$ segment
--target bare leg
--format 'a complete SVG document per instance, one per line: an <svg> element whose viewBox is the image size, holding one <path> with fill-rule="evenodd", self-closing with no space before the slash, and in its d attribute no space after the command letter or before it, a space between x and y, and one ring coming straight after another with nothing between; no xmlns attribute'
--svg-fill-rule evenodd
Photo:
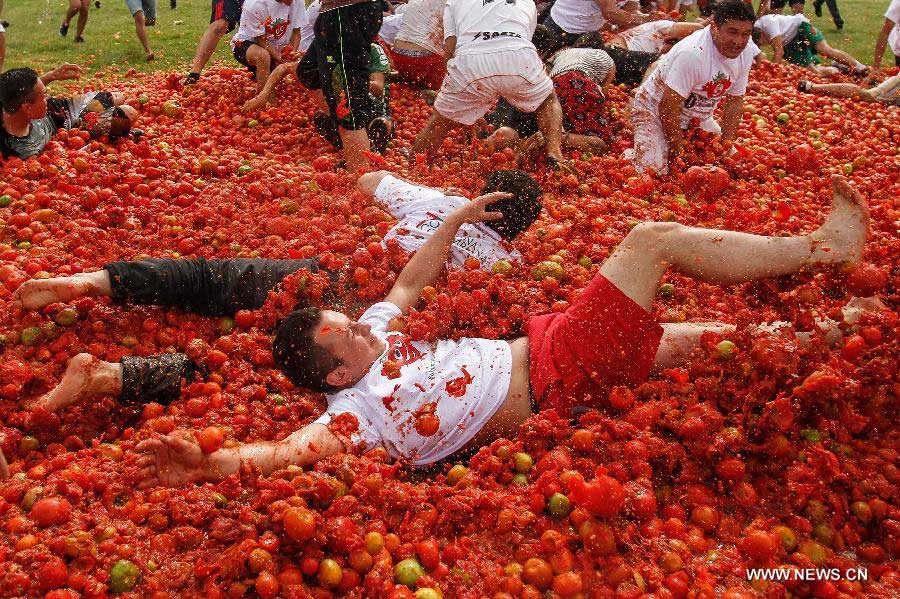
<svg viewBox="0 0 900 599"><path fill-rule="evenodd" d="M63 26L68 26L71 20L80 10L80 4L79 0L70 0L63 22L62 21Z"/></svg>
<svg viewBox="0 0 900 599"><path fill-rule="evenodd" d="M449 131L457 125L457 124L441 115L436 111L432 111L432 115L424 128L417 136L413 145L413 155L424 152L427 157L433 157L438 146L446 136Z"/></svg>
<svg viewBox="0 0 900 599"><path fill-rule="evenodd" d="M676 223L643 223L635 227L602 266L600 272L630 298L649 311L660 279L670 265L699 280L726 285L794 273L808 264L855 262L860 259L868 228L868 209L864 199L841 177L835 176L832 209L824 224L809 235L789 237L769 237L736 232L687 227Z"/></svg>
<svg viewBox="0 0 900 599"><path fill-rule="evenodd" d="M834 83L832 84L810 84L806 91L814 94L842 98L859 99L868 102L877 102L878 100L866 89L851 83Z"/></svg>
<svg viewBox="0 0 900 599"><path fill-rule="evenodd" d="M51 413L93 394L100 394L117 395L121 393L123 381L122 365L103 361L89 354L81 353L71 359L59 384L52 390L29 406L33 410L41 410Z"/></svg>
<svg viewBox="0 0 900 599"><path fill-rule="evenodd" d="M833 48L825 41L821 41L816 46L816 52L820 55L828 57L848 67L853 71L857 70L860 64L853 56L841 50Z"/></svg>
<svg viewBox="0 0 900 599"><path fill-rule="evenodd" d="M339 132L343 147L342 154L346 165L346 169L350 172L354 172L368 167L370 163L367 154L371 148L370 141L366 129L349 130L339 127Z"/></svg>
<svg viewBox="0 0 900 599"><path fill-rule="evenodd" d="M242 107L242 111L247 112L261 109L271 98L277 85L286 77L296 69L297 62L289 62L280 65L274 69L267 79L261 91L253 98L244 103Z"/></svg>
<svg viewBox="0 0 900 599"><path fill-rule="evenodd" d="M200 73L207 63L213 54L221 38L227 33L228 27L228 23L223 19L218 19L210 24L201 38L191 65L191 72Z"/></svg>
<svg viewBox="0 0 900 599"><path fill-rule="evenodd" d="M539 106L536 112L539 130L543 135L545 142L547 156L558 161L563 161L561 146L562 140L562 108L554 92Z"/></svg>
<svg viewBox="0 0 900 599"><path fill-rule="evenodd" d="M78 18L76 32L76 40L83 39L83 36L89 14L89 5L88 0L82 0L78 12Z"/></svg>
<svg viewBox="0 0 900 599"><path fill-rule="evenodd" d="M257 93L261 93L270 75L272 61L271 56L268 51L258 45L254 44L247 49L246 57L247 62L255 68L255 73L257 85Z"/></svg>
<svg viewBox="0 0 900 599"><path fill-rule="evenodd" d="M608 149L608 145L600 138L595 136L571 133L567 133L564 137L564 142L567 148L582 151L587 151L595 154L599 154L604 152Z"/></svg>
<svg viewBox="0 0 900 599"><path fill-rule="evenodd" d="M142 10L134 13L134 18L136 34L145 52L147 61L152 61L155 57L155 56L150 47L146 29L146 25L144 13Z"/></svg>
<svg viewBox="0 0 900 599"><path fill-rule="evenodd" d="M33 279L25 282L14 292L13 303L29 310L37 310L53 303L60 302L68 302L83 296L108 296L112 294L109 274L105 269L95 272L78 274L70 277L60 277L44 279Z"/></svg>

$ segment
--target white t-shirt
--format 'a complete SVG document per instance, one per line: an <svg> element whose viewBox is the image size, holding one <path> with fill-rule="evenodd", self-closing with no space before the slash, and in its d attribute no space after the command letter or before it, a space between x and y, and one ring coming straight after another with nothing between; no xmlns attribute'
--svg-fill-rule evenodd
<svg viewBox="0 0 900 599"><path fill-rule="evenodd" d="M767 14L757 19L753 27L759 29L772 39L780 36L783 44L786 45L795 38L802 23L809 22L809 19L801 13L793 15Z"/></svg>
<svg viewBox="0 0 900 599"><path fill-rule="evenodd" d="M397 35L404 21L406 5L401 4L396 7L394 13L383 17L382 25L379 31L379 35L389 46L393 46Z"/></svg>
<svg viewBox="0 0 900 599"><path fill-rule="evenodd" d="M624 40L628 50L652 53L661 53L669 30L675 23L669 20L660 20L645 23L618 33Z"/></svg>
<svg viewBox="0 0 900 599"><path fill-rule="evenodd" d="M900 0L892 0L890 5L884 16L895 23L895 26L889 35L888 42L891 49L896 56L900 56Z"/></svg>
<svg viewBox="0 0 900 599"><path fill-rule="evenodd" d="M467 198L447 196L436 190L411 184L388 175L379 184L375 192L375 199L387 209L399 222L384 236L384 242L394 238L405 251L414 252L421 248L454 209L468 202ZM490 270L498 260L517 261L522 257L516 250L508 251L503 248L501 235L483 223L468 223L461 226L451 247L449 261L453 266L462 267L466 259L472 257L480 259L482 269Z"/></svg>
<svg viewBox="0 0 900 599"><path fill-rule="evenodd" d="M373 334L385 343L387 350L373 364L368 372L352 387L327 396L328 408L315 422L327 425L337 415L350 412L358 418L359 430L351 435L351 441L366 450L383 445L391 457L404 459L415 465L433 463L462 448L487 422L504 402L511 381L512 359L510 346L506 341L466 338L455 341L443 340L436 343L413 341L404 334L387 331L389 321L402 313L398 307L388 302L381 302L370 307L358 321L370 325ZM415 428L417 417L431 408L440 421L438 431L430 436L421 436ZM399 371L399 378L389 378L392 368L384 368L389 359Z"/></svg>
<svg viewBox="0 0 900 599"><path fill-rule="evenodd" d="M553 20L560 28L569 33L579 34L598 31L602 28L606 21L601 9L595 0L557 0L551 8L550 15Z"/></svg>
<svg viewBox="0 0 900 599"><path fill-rule="evenodd" d="M760 49L750 40L740 55L734 59L725 58L715 46L708 26L681 40L666 54L660 59L659 66L649 78L635 91L634 110L646 110L658 116L658 107L667 86L686 99L682 112L681 125L685 128L693 117L702 121L711 117L719 103L728 95L741 96L745 93L751 66Z"/></svg>
<svg viewBox="0 0 900 599"><path fill-rule="evenodd" d="M288 44L292 32L291 19L296 11L293 7L274 0L246 0L243 6L238 30L232 40L232 44L239 41L248 41L255 40L260 36L265 35L268 42L272 47L279 50Z"/></svg>
<svg viewBox="0 0 900 599"><path fill-rule="evenodd" d="M455 56L524 49L534 49L531 39L537 24L537 16L535 4L532 0L516 0L514 4L503 0L448 0L443 17L445 39L455 35L457 39Z"/></svg>
<svg viewBox="0 0 900 599"><path fill-rule="evenodd" d="M446 0L411 0L406 6L403 22L395 39L416 44L425 48L435 54L442 55L444 38L443 23L443 17Z"/></svg>
<svg viewBox="0 0 900 599"><path fill-rule="evenodd" d="M314 30L314 26L319 14L321 5L321 0L315 0L304 10L298 11L303 13L302 21L299 27L301 31L301 36L298 50L303 52L307 52L315 36ZM295 0L293 4L305 7L303 0Z"/></svg>

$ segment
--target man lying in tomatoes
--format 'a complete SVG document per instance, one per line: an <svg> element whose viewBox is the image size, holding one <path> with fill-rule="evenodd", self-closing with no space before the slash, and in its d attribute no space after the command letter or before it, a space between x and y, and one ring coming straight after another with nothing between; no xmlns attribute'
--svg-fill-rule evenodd
<svg viewBox="0 0 900 599"><path fill-rule="evenodd" d="M503 194L487 194L457 208L407 264L386 299L370 307L357 322L336 311L307 308L292 313L277 326L272 351L278 365L296 385L327 393L328 409L321 417L281 441L249 443L204 454L197 441L174 435L151 438L137 445L142 488L219 479L250 467L267 474L290 465L307 465L338 452L383 446L391 457L421 466L482 445L498 437L513 437L536 410L554 408L564 414L587 396L601 399L612 386L641 384L652 370L665 369L686 359L705 331L727 332L734 328L723 323L659 324L651 314L653 299L669 264L698 279L725 285L790 274L811 266L860 261L868 229L868 210L865 200L842 177L835 177L833 207L825 222L808 236L768 237L729 231L693 228L671 222L647 222L634 227L567 311L532 317L525 336L511 341L465 338L454 341L419 342L389 328L389 321L407 312L440 272L460 226L501 217L489 208Z"/></svg>
<svg viewBox="0 0 900 599"><path fill-rule="evenodd" d="M112 297L117 302L170 306L208 316L233 316L238 310L261 308L268 294L286 277L302 269L315 273L321 270L317 259L283 260L261 259L201 260L152 259L108 263L102 270L71 276L27 281L16 290L14 302L27 309L37 310L52 303L67 302L87 295ZM166 405L181 396L182 379L194 379L196 367L186 354L164 354L146 357L125 356L119 364L103 361L83 352L72 358L59 385L32 404L34 422L40 422L45 415L92 394L115 394L124 403L155 401ZM478 260L484 269L509 270L511 261L520 259L519 253L504 246L532 224L541 211L541 187L524 171L500 170L488 174L482 193L509 192L510 198L497 200L490 206L503 217L487 223L478 222L461 226L452 241L448 264L453 268L462 268L467 261ZM398 221L385 235L384 244L396 242L403 251L414 252L423 246L453 210L468 203L467 199L451 193L413 184L385 171L362 174L358 184L361 191L391 213ZM326 271L334 282L340 274Z"/></svg>
<svg viewBox="0 0 900 599"><path fill-rule="evenodd" d="M2 122L0 126L0 150L5 158L13 156L23 159L40 154L58 130L84 126L96 138L107 136L111 139L127 135L138 116L137 110L124 104L124 95L116 92L90 92L69 98L47 96L46 85L54 81L79 78L83 69L73 64L65 64L41 76L31 68L11 69L0 75L0 104L2 108Z"/></svg>

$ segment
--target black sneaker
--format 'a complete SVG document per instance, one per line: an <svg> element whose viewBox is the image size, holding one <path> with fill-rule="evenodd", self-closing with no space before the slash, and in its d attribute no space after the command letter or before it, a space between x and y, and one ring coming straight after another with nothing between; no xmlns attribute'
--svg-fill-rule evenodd
<svg viewBox="0 0 900 599"><path fill-rule="evenodd" d="M100 0L95 0L95 2L94 3L96 8L98 9L101 7L101 3Z"/></svg>
<svg viewBox="0 0 900 599"><path fill-rule="evenodd" d="M367 128L368 135L372 149L381 154L385 152L388 144L391 138L391 131L390 122L384 117L377 117L370 122Z"/></svg>
<svg viewBox="0 0 900 599"><path fill-rule="evenodd" d="M812 82L805 80L800 80L797 85L798 91L803 92L809 92L812 86Z"/></svg>
<svg viewBox="0 0 900 599"><path fill-rule="evenodd" d="M170 0L170 7L173 11L174 10L177 8L177 0Z"/></svg>
<svg viewBox="0 0 900 599"><path fill-rule="evenodd" d="M151 27L156 25L156 19L148 19L145 21L145 25Z"/></svg>
<svg viewBox="0 0 900 599"><path fill-rule="evenodd" d="M190 72L186 78L184 85L193 85L199 82L200 77L200 73L194 72Z"/></svg>
<svg viewBox="0 0 900 599"><path fill-rule="evenodd" d="M1 21L0 22L0 26L1 24L4 28L4 29L9 27L10 25L9 21L3 20Z"/></svg>
<svg viewBox="0 0 900 599"><path fill-rule="evenodd" d="M814 2L814 10L817 17L822 17L822 3L820 2Z"/></svg>
<svg viewBox="0 0 900 599"><path fill-rule="evenodd" d="M83 43L85 42L85 38L82 36L76 36L74 39L74 43Z"/></svg>
<svg viewBox="0 0 900 599"><path fill-rule="evenodd" d="M59 35L62 37L66 37L68 33L70 25L66 22L62 23L59 29Z"/></svg>
<svg viewBox="0 0 900 599"><path fill-rule="evenodd" d="M337 124L331 116L323 112L319 111L314 114L313 120L314 126L317 132L338 150L342 150L343 148Z"/></svg>

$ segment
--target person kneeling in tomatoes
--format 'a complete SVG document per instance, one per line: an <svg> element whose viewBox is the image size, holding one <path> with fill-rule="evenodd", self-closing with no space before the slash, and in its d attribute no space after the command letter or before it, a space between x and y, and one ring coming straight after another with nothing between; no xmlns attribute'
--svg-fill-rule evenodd
<svg viewBox="0 0 900 599"><path fill-rule="evenodd" d="M2 109L2 124L0 128L0 150L5 158L13 156L24 159L40 154L58 130L83 127L95 138L107 137L112 140L128 135L139 115L137 111L124 103L124 96L117 92L91 92L67 98L47 96L46 85L54 81L78 79L83 71L78 65L64 64L40 77L32 68L18 68L5 71L0 77L0 105Z"/></svg>
<svg viewBox="0 0 900 599"><path fill-rule="evenodd" d="M169 306L210 317L233 316L237 311L261 308L267 297L287 276L304 269L313 274L323 270L332 282L331 297L341 275L321 268L316 258L292 260L254 259L211 260L201 259L152 259L111 262L98 271L71 276L26 281L15 291L14 304L29 310L37 310L54 303L69 302L84 296L110 297L118 303ZM54 389L30 404L32 424L40 423L46 416L90 395L116 395L122 403L170 403L180 397L183 380L192 381L199 369L187 355L176 353L143 357L126 355L119 363L106 362L84 352L71 358L63 378ZM508 191L511 196L492 205L503 217L495 221L463 225L454 239L448 265L462 269L467 261L478 260L483 268L506 272L520 257L517 251L508 251L501 245L529 227L541 211L541 188L526 172L501 170L488 175L483 192ZM360 176L359 189L381 205L399 220L384 237L383 245L396 242L402 250L414 252L423 246L453 210L469 201L453 193L411 184L384 170ZM297 298L305 305L305 298Z"/></svg>
<svg viewBox="0 0 900 599"><path fill-rule="evenodd" d="M197 442L179 435L157 436L136 445L142 488L215 480L241 471L243 465L267 474L290 465L306 466L334 453L383 446L390 456L419 467L476 449L499 437L513 438L533 412L552 408L565 415L587 396L601 400L613 386L641 384L653 370L663 370L684 361L706 331L726 333L734 329L725 323L659 324L651 314L653 299L669 266L703 281L727 285L791 274L810 266L860 261L869 225L866 201L842 177L835 177L833 208L823 224L811 234L791 237L769 237L730 231L694 228L671 222L645 222L634 227L567 311L532 317L526 327L527 335L510 341L470 338L433 343L417 341L389 327L392 320L408 312L439 273L461 225L501 218L489 208L506 194L486 194L454 210L404 268L386 299L370 307L357 322L338 312L309 307L289 314L277 327L272 349L275 362L296 386L326 393L328 407L321 417L280 441L249 443L204 454Z"/></svg>

